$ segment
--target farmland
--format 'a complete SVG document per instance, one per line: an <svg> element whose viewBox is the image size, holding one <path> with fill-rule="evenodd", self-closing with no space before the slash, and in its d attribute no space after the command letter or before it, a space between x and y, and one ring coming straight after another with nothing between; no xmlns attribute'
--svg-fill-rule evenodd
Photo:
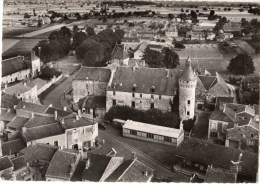
<svg viewBox="0 0 260 184"><path fill-rule="evenodd" d="M16 39L3 39L2 42L2 46L3 44L2 49L2 53L4 53L5 52L17 43L20 41Z"/></svg>

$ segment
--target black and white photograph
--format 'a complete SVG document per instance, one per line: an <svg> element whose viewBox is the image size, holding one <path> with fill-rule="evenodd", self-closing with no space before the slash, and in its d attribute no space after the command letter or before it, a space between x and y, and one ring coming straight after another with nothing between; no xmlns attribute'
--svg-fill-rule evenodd
<svg viewBox="0 0 260 184"><path fill-rule="evenodd" d="M260 56L260 0L2 0L0 20L2 39L0 46L1 53L0 142L0 183L11 181L72 182L87 182L190 183L259 183L259 120Z"/></svg>

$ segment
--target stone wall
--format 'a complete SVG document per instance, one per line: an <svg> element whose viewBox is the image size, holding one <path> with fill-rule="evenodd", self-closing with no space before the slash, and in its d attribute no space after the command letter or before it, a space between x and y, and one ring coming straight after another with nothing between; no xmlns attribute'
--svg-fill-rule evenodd
<svg viewBox="0 0 260 184"><path fill-rule="evenodd" d="M89 80L75 80L72 82L73 94L73 102L76 103L80 100L78 99L80 99L89 95L101 96L105 96L106 94L107 82L102 82L94 81L94 93L93 90L93 81Z"/></svg>
<svg viewBox="0 0 260 184"><path fill-rule="evenodd" d="M132 106L132 102L135 102L135 108L138 109L143 110L147 110L151 108L151 103L154 103L154 108L158 109L164 112L170 111L171 110L170 101L171 100L173 99L173 96L169 96L161 95L161 99L159 99L159 95L154 94L153 97L155 98L151 98L151 95L153 94L145 94L141 93L142 97L141 98L140 93L134 93L134 97L133 98L133 93L127 92L122 92L116 91L114 96L114 94L113 91L107 91L106 104L106 111L108 111L113 105L113 100L116 100L116 105L122 105L120 106L126 105L131 107Z"/></svg>

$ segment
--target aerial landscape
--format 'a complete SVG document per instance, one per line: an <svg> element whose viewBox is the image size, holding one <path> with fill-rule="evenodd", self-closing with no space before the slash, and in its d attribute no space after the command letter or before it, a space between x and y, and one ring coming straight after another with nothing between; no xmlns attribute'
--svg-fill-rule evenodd
<svg viewBox="0 0 260 184"><path fill-rule="evenodd" d="M3 0L2 33L0 140L0 180L23 181L76 181L99 182L141 182L224 183L257 183L259 179L259 120L260 36L260 2L253 0L249 1L195 0L186 1L160 0Z"/></svg>

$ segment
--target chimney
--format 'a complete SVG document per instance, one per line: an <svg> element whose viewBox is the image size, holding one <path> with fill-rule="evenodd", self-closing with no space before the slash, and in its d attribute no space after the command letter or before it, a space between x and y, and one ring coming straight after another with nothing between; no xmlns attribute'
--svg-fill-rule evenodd
<svg viewBox="0 0 260 184"><path fill-rule="evenodd" d="M10 108L7 108L7 112L10 112L11 111Z"/></svg>
<svg viewBox="0 0 260 184"><path fill-rule="evenodd" d="M131 152L132 156L132 158L134 161L137 157L136 156L136 152Z"/></svg>
<svg viewBox="0 0 260 184"><path fill-rule="evenodd" d="M180 124L180 130L184 130L183 127L183 121L181 121Z"/></svg>
<svg viewBox="0 0 260 184"><path fill-rule="evenodd" d="M34 113L32 111L31 116L31 118L34 118Z"/></svg>
<svg viewBox="0 0 260 184"><path fill-rule="evenodd" d="M64 111L67 111L67 107L65 105L63 108Z"/></svg>
<svg viewBox="0 0 260 184"><path fill-rule="evenodd" d="M49 107L53 107L53 105L51 104L49 104Z"/></svg>
<svg viewBox="0 0 260 184"><path fill-rule="evenodd" d="M65 123L64 118L63 117L60 121L62 125L63 124Z"/></svg>
<svg viewBox="0 0 260 184"><path fill-rule="evenodd" d="M26 162L26 167L28 170L30 166L29 162Z"/></svg>
<svg viewBox="0 0 260 184"><path fill-rule="evenodd" d="M148 171L145 171L144 173L144 177L145 175L146 177L149 175Z"/></svg>
<svg viewBox="0 0 260 184"><path fill-rule="evenodd" d="M85 169L88 169L90 166L90 159L88 157L86 164Z"/></svg>
<svg viewBox="0 0 260 184"><path fill-rule="evenodd" d="M5 89L7 89L7 84L5 84Z"/></svg>
<svg viewBox="0 0 260 184"><path fill-rule="evenodd" d="M169 75L169 69L166 69L166 76L168 79Z"/></svg>
<svg viewBox="0 0 260 184"><path fill-rule="evenodd" d="M25 109L25 105L23 105L24 110Z"/></svg>
<svg viewBox="0 0 260 184"><path fill-rule="evenodd" d="M226 109L226 104L223 104L223 113L225 113Z"/></svg>
<svg viewBox="0 0 260 184"><path fill-rule="evenodd" d="M22 127L22 133L26 133L27 128L26 127Z"/></svg>
<svg viewBox="0 0 260 184"><path fill-rule="evenodd" d="M16 109L17 105L14 105L13 108Z"/></svg>
<svg viewBox="0 0 260 184"><path fill-rule="evenodd" d="M54 119L57 120L58 118L58 114L56 109L54 112Z"/></svg>
<svg viewBox="0 0 260 184"><path fill-rule="evenodd" d="M76 116L76 120L78 121L79 120L79 116L77 114Z"/></svg>
<svg viewBox="0 0 260 184"><path fill-rule="evenodd" d="M137 66L133 66L132 68L133 72L135 71L136 67Z"/></svg>
<svg viewBox="0 0 260 184"><path fill-rule="evenodd" d="M24 82L23 85L26 86L27 86L26 82Z"/></svg>
<svg viewBox="0 0 260 184"><path fill-rule="evenodd" d="M82 110L78 109L78 117L81 117L81 111Z"/></svg>

